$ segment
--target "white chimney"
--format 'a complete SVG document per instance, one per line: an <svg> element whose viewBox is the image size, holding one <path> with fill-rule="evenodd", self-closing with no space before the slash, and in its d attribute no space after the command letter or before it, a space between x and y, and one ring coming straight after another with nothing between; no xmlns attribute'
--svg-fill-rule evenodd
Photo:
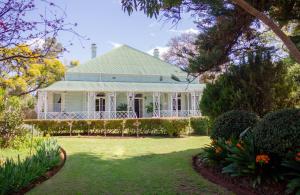
<svg viewBox="0 0 300 195"><path fill-rule="evenodd" d="M155 48L153 52L153 56L157 58L161 57L159 55L159 49Z"/></svg>
<svg viewBox="0 0 300 195"><path fill-rule="evenodd" d="M96 57L97 55L97 47L95 43L92 43L91 48L91 57L92 59Z"/></svg>

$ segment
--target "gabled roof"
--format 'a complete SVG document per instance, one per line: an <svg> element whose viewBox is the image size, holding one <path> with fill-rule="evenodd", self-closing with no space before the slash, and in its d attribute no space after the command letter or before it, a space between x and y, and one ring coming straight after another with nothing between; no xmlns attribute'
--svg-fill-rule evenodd
<svg viewBox="0 0 300 195"><path fill-rule="evenodd" d="M69 69L67 73L91 73L114 74L141 75L167 75L186 76L187 74L179 68L175 66L165 62L159 59L148 54L133 48L126 45L123 45L114 49L109 52L104 54L76 67Z"/></svg>

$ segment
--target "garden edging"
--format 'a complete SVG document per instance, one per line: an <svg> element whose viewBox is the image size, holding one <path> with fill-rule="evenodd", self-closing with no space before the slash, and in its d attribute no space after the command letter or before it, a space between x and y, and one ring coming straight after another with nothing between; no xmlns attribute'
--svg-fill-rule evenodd
<svg viewBox="0 0 300 195"><path fill-rule="evenodd" d="M244 187L244 186L242 187L231 182L227 180L219 175L212 172L206 167L205 167L199 162L200 160L197 156L193 156L192 162L194 170L196 171L202 176L206 179L229 190L235 193L236 194L251 195L255 195L258 193L256 193L251 189Z"/></svg>
<svg viewBox="0 0 300 195"><path fill-rule="evenodd" d="M63 166L64 166L67 156L66 152L61 146L60 148L60 163L57 165L53 167L45 173L36 179L34 180L28 185L22 188L19 192L15 193L12 194L16 195L22 195L39 185L41 184L52 177L57 173L58 173Z"/></svg>

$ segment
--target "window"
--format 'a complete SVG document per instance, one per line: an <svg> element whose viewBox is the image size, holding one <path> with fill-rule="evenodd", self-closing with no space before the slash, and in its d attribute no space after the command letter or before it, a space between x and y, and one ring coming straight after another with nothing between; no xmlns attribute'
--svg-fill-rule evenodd
<svg viewBox="0 0 300 195"><path fill-rule="evenodd" d="M61 112L61 102L62 104L61 94L54 94L53 99L54 106L53 109L54 112Z"/></svg>

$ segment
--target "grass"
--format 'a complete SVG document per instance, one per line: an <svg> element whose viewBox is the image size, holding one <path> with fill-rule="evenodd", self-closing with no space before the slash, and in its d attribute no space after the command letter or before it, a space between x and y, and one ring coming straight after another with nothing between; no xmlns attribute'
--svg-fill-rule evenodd
<svg viewBox="0 0 300 195"><path fill-rule="evenodd" d="M59 143L66 151L68 156L65 166L54 177L33 189L29 194L206 194L229 194L229 192L220 187L211 183L204 179L193 170L191 163L191 157L199 152L200 148L209 142L208 137L189 137L187 138L124 138L58 138Z"/></svg>

